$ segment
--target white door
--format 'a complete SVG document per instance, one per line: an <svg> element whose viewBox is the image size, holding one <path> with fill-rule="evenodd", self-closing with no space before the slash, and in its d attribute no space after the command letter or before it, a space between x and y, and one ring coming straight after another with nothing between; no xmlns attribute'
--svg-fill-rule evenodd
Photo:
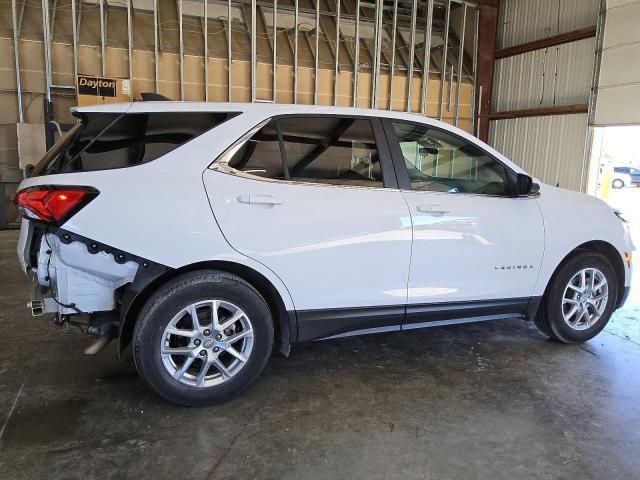
<svg viewBox="0 0 640 480"><path fill-rule="evenodd" d="M413 251L408 286L407 323L468 317L492 317L522 312L526 309L536 281L544 249L544 234L542 218L535 197L510 197L510 170L478 148L445 131L422 125L388 121L386 125L397 167L406 173L408 186L403 192L411 212L414 232Z"/></svg>
<svg viewBox="0 0 640 480"><path fill-rule="evenodd" d="M398 188L386 145L377 146L373 129L382 129L378 120L336 117L304 117L294 116L272 121L253 136L231 158L223 159L203 176L216 220L229 243L240 252L266 265L280 277L290 292L297 312L299 329L298 340L306 340L371 328L398 329L403 320L411 247L411 221L406 203Z"/></svg>

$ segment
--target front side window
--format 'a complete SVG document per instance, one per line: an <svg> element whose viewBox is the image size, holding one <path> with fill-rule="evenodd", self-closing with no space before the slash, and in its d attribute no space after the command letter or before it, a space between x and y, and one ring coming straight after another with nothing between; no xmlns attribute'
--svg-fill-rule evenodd
<svg viewBox="0 0 640 480"><path fill-rule="evenodd" d="M503 195L507 193L507 176L505 167L477 147L445 132L425 126L393 121L393 125L410 178L412 189L417 190L456 193L467 193L493 195Z"/></svg>

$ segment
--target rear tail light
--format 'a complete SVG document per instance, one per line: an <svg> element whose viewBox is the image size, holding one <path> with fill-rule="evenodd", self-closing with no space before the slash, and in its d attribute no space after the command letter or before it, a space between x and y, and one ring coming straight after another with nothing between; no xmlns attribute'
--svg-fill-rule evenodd
<svg viewBox="0 0 640 480"><path fill-rule="evenodd" d="M86 205L98 195L98 191L91 187L79 186L60 186L42 185L23 189L17 192L15 199L15 203L21 213L25 218L57 225L62 224Z"/></svg>

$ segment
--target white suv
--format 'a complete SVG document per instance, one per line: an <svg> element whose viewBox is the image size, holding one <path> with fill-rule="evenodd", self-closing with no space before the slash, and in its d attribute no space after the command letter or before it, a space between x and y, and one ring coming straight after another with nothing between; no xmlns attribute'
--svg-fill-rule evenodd
<svg viewBox="0 0 640 480"><path fill-rule="evenodd" d="M80 123L46 155L20 187L16 201L24 217L18 251L23 269L35 278L33 313L55 313L55 321L77 323L99 339L86 352L94 353L118 336L121 350L131 343L135 363L142 378L165 399L185 405L204 405L230 399L258 377L275 345L287 355L293 343L350 335L507 318L531 319L548 336L563 342L583 342L597 335L624 300L630 284L632 243L622 217L599 199L537 183L495 150L460 130L414 114L343 108L255 104L141 103L75 108Z"/></svg>

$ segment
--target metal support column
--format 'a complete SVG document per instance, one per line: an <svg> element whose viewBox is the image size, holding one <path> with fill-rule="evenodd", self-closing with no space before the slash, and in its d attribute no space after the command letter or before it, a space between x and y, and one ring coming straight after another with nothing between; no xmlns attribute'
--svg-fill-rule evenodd
<svg viewBox="0 0 640 480"><path fill-rule="evenodd" d="M450 112L451 110L452 96L453 88L454 68L454 64L452 63L450 67L449 85L448 92L447 108L447 112Z"/></svg>
<svg viewBox="0 0 640 480"><path fill-rule="evenodd" d="M51 100L51 62L49 38L50 38L49 25L49 13L48 0L42 0L43 33L45 64L45 74L46 100L50 102Z"/></svg>
<svg viewBox="0 0 640 480"><path fill-rule="evenodd" d="M414 65L415 47L415 33L416 27L417 5L417 0L413 0L411 18L411 26L410 49L408 61L409 61L409 66L407 78L406 101L406 111L409 112L411 111L411 103L412 85Z"/></svg>
<svg viewBox="0 0 640 480"><path fill-rule="evenodd" d="M12 16L13 41L14 45L14 56L16 75L17 100L18 114L18 119L19 123L24 123L24 115L22 105L22 93L20 72L19 49L19 41L17 27L16 0L11 0Z"/></svg>
<svg viewBox="0 0 640 480"><path fill-rule="evenodd" d="M256 0L252 0L251 3L251 101L255 102L257 97L256 94L256 70L257 62L256 39L257 33L256 29L257 21L256 23L257 9Z"/></svg>
<svg viewBox="0 0 640 480"><path fill-rule="evenodd" d="M132 19L131 6L132 0L127 0L127 23L128 45L128 60L130 85L131 93L133 90L133 42Z"/></svg>
<svg viewBox="0 0 640 480"><path fill-rule="evenodd" d="M209 101L208 89L209 79L209 68L208 61L209 63L208 48L208 0L203 0L203 14L204 18L203 33L203 38L204 60L203 64L204 68L204 98L206 102Z"/></svg>
<svg viewBox="0 0 640 480"><path fill-rule="evenodd" d="M74 84L77 82L77 76L78 72L77 63L78 54L77 25L76 4L76 0L71 0L72 22L72 42L73 62Z"/></svg>
<svg viewBox="0 0 640 480"><path fill-rule="evenodd" d="M336 24L335 22L336 30L335 45L334 80L334 88L333 92L334 94L333 105L336 106L337 104L337 98L339 71L339 62L340 40L340 0L336 0Z"/></svg>
<svg viewBox="0 0 640 480"><path fill-rule="evenodd" d="M463 69L464 47L466 28L467 6L466 4L462 4L463 11L460 30L459 47L458 69L457 76L457 87L455 100L455 104L454 125L458 127L459 113L460 94L462 75Z"/></svg>
<svg viewBox="0 0 640 480"><path fill-rule="evenodd" d="M374 70L372 73L372 89L371 108L377 108L378 104L378 92L379 76L381 64L382 23L383 15L383 0L376 0L375 20L374 41Z"/></svg>
<svg viewBox="0 0 640 480"><path fill-rule="evenodd" d="M155 93L159 93L159 65L158 40L158 0L153 0L154 14L154 73Z"/></svg>
<svg viewBox="0 0 640 480"><path fill-rule="evenodd" d="M427 13L425 30L424 35L423 75L421 102L421 111L422 115L426 115L428 110L428 89L431 58L431 47L433 19L433 10L434 4L433 0L427 0Z"/></svg>
<svg viewBox="0 0 640 480"><path fill-rule="evenodd" d="M298 35L299 9L298 0L295 0L294 5L295 9L294 16L294 53L293 92L293 103L296 104L297 103L298 69Z"/></svg>
<svg viewBox="0 0 640 480"><path fill-rule="evenodd" d="M231 102L232 100L232 43L231 45L232 37L232 11L231 0L228 0L227 7L227 45L228 49L227 54L228 76L228 101Z"/></svg>
<svg viewBox="0 0 640 480"><path fill-rule="evenodd" d="M355 29L355 46L354 61L353 84L353 107L357 107L358 91L359 60L360 46L359 31L360 9L360 0L356 0L356 6Z"/></svg>
<svg viewBox="0 0 640 480"><path fill-rule="evenodd" d="M476 110L477 74L478 52L478 43L479 21L479 13L478 9L475 9L475 21L473 50L472 67L472 85L471 108L470 131L473 135L475 131L475 114Z"/></svg>
<svg viewBox="0 0 640 480"><path fill-rule="evenodd" d="M105 41L105 34L104 11L104 0L99 0L100 27L100 38L101 60L101 76L105 76L106 67L106 63L105 48L106 48Z"/></svg>
<svg viewBox="0 0 640 480"><path fill-rule="evenodd" d="M477 94L476 103L477 109L475 131L479 139L486 142L488 139L492 98L492 89L495 60L496 43L498 20L498 8L483 3L478 4L479 14L478 43L477 68Z"/></svg>
<svg viewBox="0 0 640 480"><path fill-rule="evenodd" d="M442 60L441 77L440 90L439 109L438 118L442 121L443 115L444 92L446 80L447 59L448 51L448 44L450 16L451 0L447 0L446 9L444 31L443 51Z"/></svg>
<svg viewBox="0 0 640 480"><path fill-rule="evenodd" d="M389 89L388 93L389 99L389 110L393 110L393 84L395 72L395 60L396 48L397 28L398 6L398 2L394 0L392 27L393 29L392 34L391 57L389 79Z"/></svg>
<svg viewBox="0 0 640 480"><path fill-rule="evenodd" d="M318 105L318 84L319 62L319 47L320 25L320 0L315 0L315 41L314 64L314 105Z"/></svg>
<svg viewBox="0 0 640 480"><path fill-rule="evenodd" d="M180 100L184 102L184 53L183 30L183 4L182 0L178 0L178 11L179 33L179 67L180 89Z"/></svg>
<svg viewBox="0 0 640 480"><path fill-rule="evenodd" d="M273 47L272 45L273 61L272 59L273 64L272 93L273 102L276 103L277 99L277 40L277 0L272 0L274 1L273 8L273 17L272 21L273 25Z"/></svg>

